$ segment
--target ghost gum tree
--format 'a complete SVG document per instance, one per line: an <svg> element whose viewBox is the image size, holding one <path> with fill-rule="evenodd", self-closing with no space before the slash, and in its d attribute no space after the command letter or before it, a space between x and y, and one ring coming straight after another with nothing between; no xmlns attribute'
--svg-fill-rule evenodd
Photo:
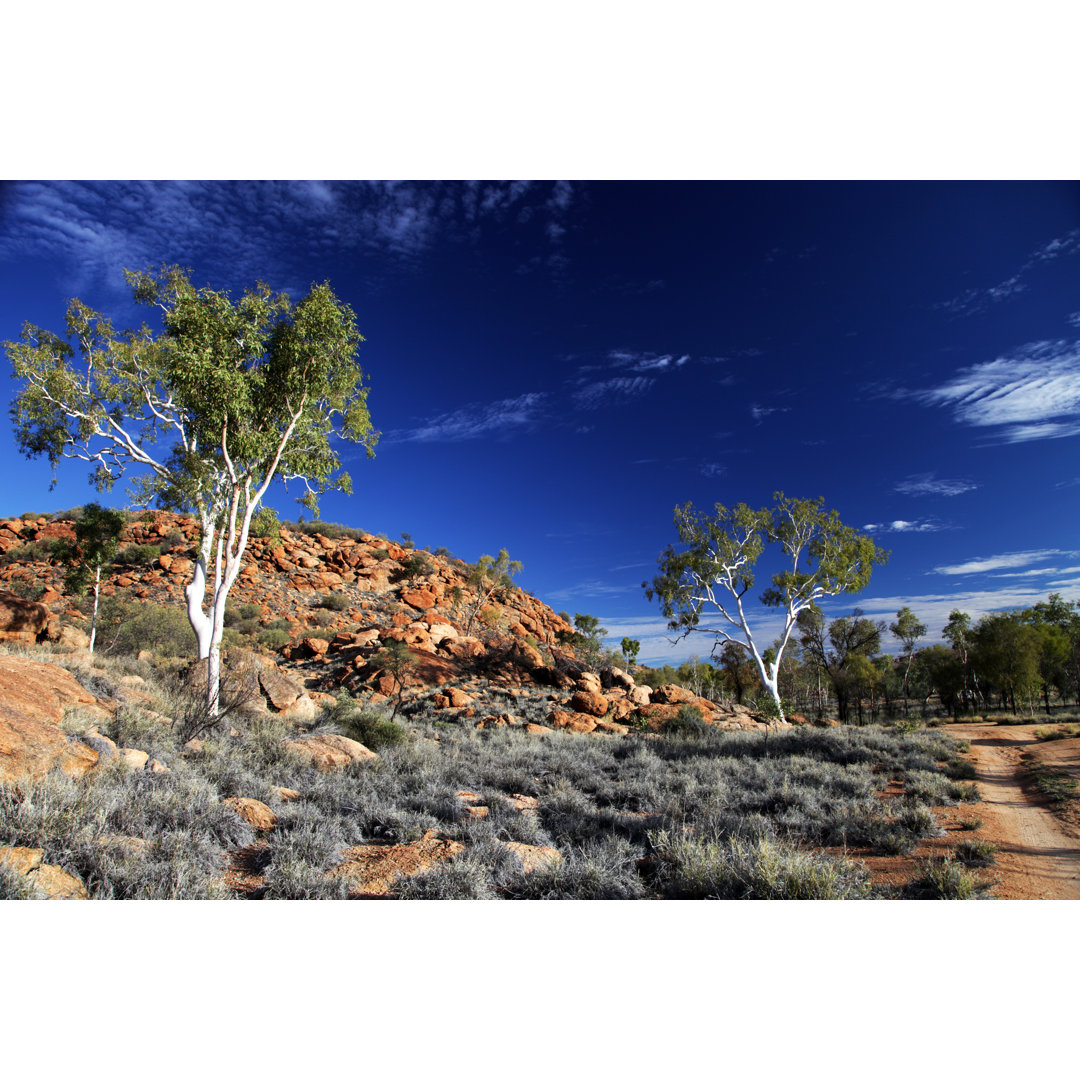
<svg viewBox="0 0 1080 1080"><path fill-rule="evenodd" d="M16 376L23 384L10 408L17 442L28 457L47 456L55 471L60 458L82 459L96 466L91 478L105 492L129 469L139 469L133 488L134 503L194 514L200 525L199 554L186 593L187 613L208 671L207 707L211 716L218 715L221 641L226 600L240 570L253 515L274 479L298 482L304 489L299 501L317 515L319 495L330 489L351 494L351 482L331 442L335 436L363 445L371 457L378 436L371 426L364 376L355 358L361 338L352 308L338 300L327 283L316 285L297 304L260 281L235 301L226 292L192 286L189 270L167 265L157 270L124 273L136 301L159 310L163 329L156 334L146 327L118 333L108 319L76 299L69 302L64 337L26 323L18 342L4 342Z"/></svg>
<svg viewBox="0 0 1080 1080"><path fill-rule="evenodd" d="M835 511L824 510L824 499L792 499L777 491L774 506L755 510L742 503L730 509L717 503L712 515L696 512L690 503L675 508L675 524L682 550L670 545L658 560L659 574L645 588L649 599L656 597L671 629L682 638L695 632L714 636L713 652L722 642L730 642L750 656L782 719L784 714L777 685L782 656L800 614L825 597L860 591L868 584L873 566L886 563L889 554L878 548L870 537L842 523ZM787 568L771 576L771 586L760 596L761 603L784 611L784 628L768 658L755 640L744 601L755 583L755 566L768 544L779 548ZM702 626L705 615L720 617Z"/></svg>

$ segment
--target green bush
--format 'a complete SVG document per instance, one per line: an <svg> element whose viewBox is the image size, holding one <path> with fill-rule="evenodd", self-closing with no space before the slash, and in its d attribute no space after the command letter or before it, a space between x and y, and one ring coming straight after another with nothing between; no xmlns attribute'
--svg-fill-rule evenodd
<svg viewBox="0 0 1080 1080"><path fill-rule="evenodd" d="M339 706L334 713L334 720L343 730L347 736L360 742L370 749L378 751L406 742L408 737L405 729L395 722L387 719L374 710L359 708L354 703L349 706Z"/></svg>
<svg viewBox="0 0 1080 1080"><path fill-rule="evenodd" d="M683 705L675 717L670 718L664 726L664 734L675 737L700 739L707 735L709 728L704 722L702 712L697 706L689 705Z"/></svg>
<svg viewBox="0 0 1080 1080"><path fill-rule="evenodd" d="M134 655L147 648L165 657L191 657L196 649L196 637L183 607L125 601L114 596L103 598L99 614L98 647L104 653L118 655Z"/></svg>
<svg viewBox="0 0 1080 1080"><path fill-rule="evenodd" d="M269 649L276 651L280 649L290 642L291 638L287 630L281 629L266 628L258 636L257 641L263 646Z"/></svg>
<svg viewBox="0 0 1080 1080"><path fill-rule="evenodd" d="M414 552L400 562L400 572L407 578L412 578L428 574L431 570L431 564L425 555L420 552Z"/></svg>
<svg viewBox="0 0 1080 1080"><path fill-rule="evenodd" d="M57 555L59 550L63 545L61 541L45 540L39 540L10 548L0 559L0 565L5 565L17 562L51 562Z"/></svg>
<svg viewBox="0 0 1080 1080"><path fill-rule="evenodd" d="M186 550L188 546L188 541L184 534L178 529L172 527L160 541L160 549L161 553L170 553L179 550Z"/></svg>
<svg viewBox="0 0 1080 1080"><path fill-rule="evenodd" d="M120 566L144 567L148 566L162 554L161 546L146 544L129 544L120 549L114 559L114 564Z"/></svg>
<svg viewBox="0 0 1080 1080"><path fill-rule="evenodd" d="M330 593L323 596L319 602L319 607L328 611L339 612L346 610L350 605L349 597L342 593Z"/></svg>
<svg viewBox="0 0 1080 1080"><path fill-rule="evenodd" d="M970 899L975 895L978 887L974 876L951 856L927 858L920 865L918 874L913 883L913 887L920 896L929 899Z"/></svg>
<svg viewBox="0 0 1080 1080"><path fill-rule="evenodd" d="M273 508L264 506L253 515L249 532L250 537L279 539L281 523L276 512Z"/></svg>

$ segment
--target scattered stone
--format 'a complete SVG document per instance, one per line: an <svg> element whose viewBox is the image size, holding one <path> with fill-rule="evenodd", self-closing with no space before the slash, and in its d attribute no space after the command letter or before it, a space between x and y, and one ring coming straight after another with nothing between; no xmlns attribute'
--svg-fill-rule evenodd
<svg viewBox="0 0 1080 1080"><path fill-rule="evenodd" d="M530 845L519 842L509 841L503 845L520 859L525 874L562 863L562 854L553 847L548 846Z"/></svg>
<svg viewBox="0 0 1080 1080"><path fill-rule="evenodd" d="M347 877L350 887L350 899L393 897L393 888L399 878L414 876L441 862L452 859L465 850L464 843L440 838L432 831L419 841L393 845L366 845L352 848L345 852L345 862L327 872L330 877Z"/></svg>
<svg viewBox="0 0 1080 1080"><path fill-rule="evenodd" d="M271 809L264 803L253 798L241 797L231 797L223 800L223 803L232 809L248 824L257 831L270 831L277 825L277 817Z"/></svg>
<svg viewBox="0 0 1080 1080"><path fill-rule="evenodd" d="M315 768L321 772L328 772L338 768L343 768L356 761L374 760L379 756L357 741L341 735L325 734L309 738L286 741L284 745L289 749L310 759Z"/></svg>
<svg viewBox="0 0 1080 1080"><path fill-rule="evenodd" d="M118 751L119 761L128 768L134 770L141 770L146 767L149 760L149 754L144 751L132 748L123 748Z"/></svg>

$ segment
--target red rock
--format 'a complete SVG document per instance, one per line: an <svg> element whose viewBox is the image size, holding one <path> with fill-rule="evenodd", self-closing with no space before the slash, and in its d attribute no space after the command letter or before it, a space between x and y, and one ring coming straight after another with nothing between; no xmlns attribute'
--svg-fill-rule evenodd
<svg viewBox="0 0 1080 1080"><path fill-rule="evenodd" d="M266 804L256 799L244 797L232 797L223 799L223 803L231 808L248 824L258 831L268 831L273 829L277 823L277 817Z"/></svg>
<svg viewBox="0 0 1080 1080"><path fill-rule="evenodd" d="M558 728L581 733L588 733L595 729L597 722L594 718L580 713L567 712L559 709L553 709L548 716L548 722Z"/></svg>
<svg viewBox="0 0 1080 1080"><path fill-rule="evenodd" d="M83 743L72 741L60 730L60 723L66 710L75 706L96 704L96 698L82 687L70 673L56 666L13 656L0 656L0 781L39 780L55 765L71 776L80 776L97 763L98 754Z"/></svg>
<svg viewBox="0 0 1080 1080"><path fill-rule="evenodd" d="M434 607L437 602L434 594L429 588L403 588L400 593L400 597L403 602L419 610L426 611Z"/></svg>
<svg viewBox="0 0 1080 1080"><path fill-rule="evenodd" d="M28 636L30 642L34 642L45 629L49 614L48 610L43 604L29 601L7 591L0 591L0 640L25 640Z"/></svg>
<svg viewBox="0 0 1080 1080"><path fill-rule="evenodd" d="M330 877L344 877L349 881L351 898L386 897L392 895L397 879L421 873L440 862L451 860L466 849L462 842L443 839L430 832L422 840L396 845L366 845L348 849L344 863L327 872Z"/></svg>
<svg viewBox="0 0 1080 1080"><path fill-rule="evenodd" d="M310 759L318 771L325 772L344 767L356 761L373 760L379 756L357 741L338 735L327 734L304 739L286 741L284 745L291 750Z"/></svg>
<svg viewBox="0 0 1080 1080"><path fill-rule="evenodd" d="M504 846L516 855L521 861L524 873L528 874L540 869L556 865L562 862L562 856L555 847L546 846L530 845L514 841L507 841Z"/></svg>
<svg viewBox="0 0 1080 1080"><path fill-rule="evenodd" d="M596 691L580 690L570 699L569 708L575 712L582 713L597 717L602 717L608 712L609 703L606 697Z"/></svg>

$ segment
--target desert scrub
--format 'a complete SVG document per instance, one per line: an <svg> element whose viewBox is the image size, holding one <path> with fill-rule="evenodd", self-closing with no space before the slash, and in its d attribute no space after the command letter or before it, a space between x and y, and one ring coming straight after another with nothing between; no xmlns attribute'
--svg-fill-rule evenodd
<svg viewBox="0 0 1080 1080"><path fill-rule="evenodd" d="M641 851L624 838L617 836L600 836L582 845L564 851L562 859L542 866L504 886L504 892L514 899L548 899L615 900L641 899L647 896L646 887L637 869Z"/></svg>
<svg viewBox="0 0 1080 1080"><path fill-rule="evenodd" d="M993 863L999 846L991 841L971 840L964 840L959 843L955 850L956 856L965 866L988 866Z"/></svg>
<svg viewBox="0 0 1080 1080"><path fill-rule="evenodd" d="M251 828L219 801L211 785L182 767L165 775L130 771L118 764L107 764L77 783L55 773L36 784L0 788L0 844L41 848L45 853L44 859L81 878L93 898L200 899L226 895L220 877L225 848L252 842Z"/></svg>
<svg viewBox="0 0 1080 1080"><path fill-rule="evenodd" d="M979 885L975 877L955 859L949 856L932 857L920 863L917 874L909 890L915 898L926 899L964 900L973 898L979 890Z"/></svg>
<svg viewBox="0 0 1080 1080"><path fill-rule="evenodd" d="M657 883L665 897L675 899L839 899L867 897L870 885L866 872L852 862L804 852L782 842L763 836L754 839L741 836L702 836L664 831L653 836L657 863Z"/></svg>
<svg viewBox="0 0 1080 1080"><path fill-rule="evenodd" d="M1028 760L1024 765L1028 785L1053 804L1059 806L1069 802L1077 797L1078 782L1066 771L1051 768L1039 762Z"/></svg>
<svg viewBox="0 0 1080 1080"><path fill-rule="evenodd" d="M1054 728L1042 728L1036 729L1034 733L1035 737L1041 741L1049 741L1080 737L1080 725L1070 724Z"/></svg>

